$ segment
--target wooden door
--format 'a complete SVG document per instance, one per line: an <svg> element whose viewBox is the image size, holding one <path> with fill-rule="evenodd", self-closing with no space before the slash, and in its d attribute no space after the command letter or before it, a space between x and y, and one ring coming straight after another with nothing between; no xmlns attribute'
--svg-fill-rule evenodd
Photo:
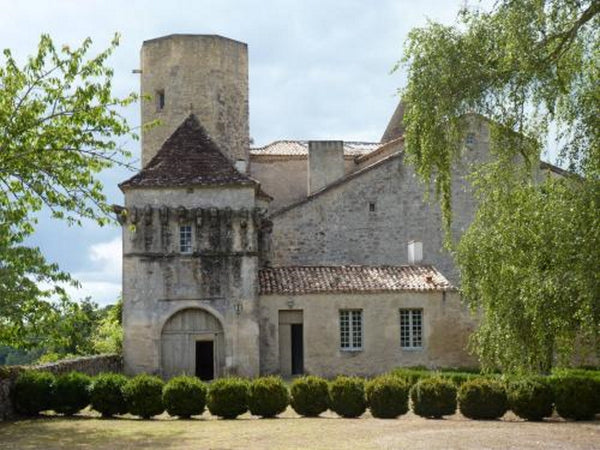
<svg viewBox="0 0 600 450"><path fill-rule="evenodd" d="M161 339L161 367L162 375L167 379L180 374L195 375L197 362L197 342L212 342L214 366L212 376L217 377L221 372L224 365L224 337L221 325L213 315L202 309L186 309L175 314L168 320L163 329Z"/></svg>

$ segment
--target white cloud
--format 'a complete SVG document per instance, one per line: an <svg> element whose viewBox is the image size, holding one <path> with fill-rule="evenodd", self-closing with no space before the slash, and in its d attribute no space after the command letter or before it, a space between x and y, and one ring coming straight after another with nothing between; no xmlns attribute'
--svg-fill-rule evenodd
<svg viewBox="0 0 600 450"><path fill-rule="evenodd" d="M73 277L80 282L81 288L76 288L68 287L67 290L72 297L78 299L90 296L92 300L102 305L112 303L114 303L121 291L122 267L122 250L121 237L116 237L109 241L95 243L89 246L88 251L89 269L85 271L71 273Z"/></svg>

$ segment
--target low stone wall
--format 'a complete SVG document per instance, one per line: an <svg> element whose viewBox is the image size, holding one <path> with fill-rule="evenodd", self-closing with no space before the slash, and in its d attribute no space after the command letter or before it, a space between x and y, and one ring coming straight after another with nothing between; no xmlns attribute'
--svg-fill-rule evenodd
<svg viewBox="0 0 600 450"><path fill-rule="evenodd" d="M19 374L26 370L34 370L47 371L59 375L73 371L81 372L92 376L104 372L122 372L122 356L114 354L106 354L65 360L41 365L27 366L0 366L0 421L10 419L15 417L15 413L11 397L12 388Z"/></svg>

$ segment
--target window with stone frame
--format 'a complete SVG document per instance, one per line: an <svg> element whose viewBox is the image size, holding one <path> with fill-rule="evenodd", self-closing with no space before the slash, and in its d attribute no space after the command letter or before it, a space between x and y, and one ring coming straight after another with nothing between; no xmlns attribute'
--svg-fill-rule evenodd
<svg viewBox="0 0 600 450"><path fill-rule="evenodd" d="M423 309L400 309L400 341L402 349L421 349L423 346Z"/></svg>
<svg viewBox="0 0 600 450"><path fill-rule="evenodd" d="M179 230L179 249L180 253L187 254L192 253L193 249L192 244L192 226L188 224L184 225L180 225Z"/></svg>
<svg viewBox="0 0 600 450"><path fill-rule="evenodd" d="M362 310L343 309L339 311L340 317L340 349L346 351L358 351L363 349L363 323Z"/></svg>

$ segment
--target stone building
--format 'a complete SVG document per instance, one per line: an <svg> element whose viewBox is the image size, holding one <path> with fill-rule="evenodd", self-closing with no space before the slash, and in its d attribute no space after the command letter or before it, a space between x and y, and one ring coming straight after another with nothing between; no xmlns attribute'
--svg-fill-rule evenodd
<svg viewBox="0 0 600 450"><path fill-rule="evenodd" d="M455 288L457 277L452 258L442 250L441 215L438 206L424 202L425 189L403 158L402 105L398 107L379 142L305 141L278 141L260 148L250 148L248 117L248 61L246 44L218 36L172 35L144 42L141 52L141 92L154 100L142 103L142 123L160 120L160 124L142 133L142 167L139 173L120 185L125 197L124 205L116 208L123 231L124 362L127 373L151 372L167 377L186 372L207 379L230 374L249 376L271 373L289 375L303 373L331 376L341 373L369 375L401 366L466 366L475 364L464 348L475 323L461 304ZM462 162L457 165L453 188L454 234L460 234L472 220L474 204L463 175L469 166L487 157L489 133L485 122L472 117Z"/></svg>

